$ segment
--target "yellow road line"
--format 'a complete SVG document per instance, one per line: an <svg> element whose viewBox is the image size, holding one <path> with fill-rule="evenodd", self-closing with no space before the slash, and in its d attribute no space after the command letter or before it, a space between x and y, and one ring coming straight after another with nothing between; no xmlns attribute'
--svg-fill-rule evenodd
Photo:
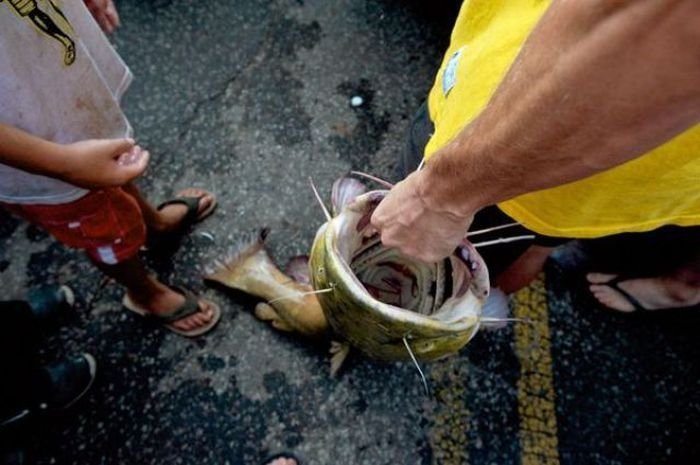
<svg viewBox="0 0 700 465"><path fill-rule="evenodd" d="M471 414L468 407L466 381L468 377L468 364L458 357L451 357L432 365L430 371L431 386L436 403L437 408L433 416L433 425L430 432L430 443L433 454L432 463L442 465L468 465L468 443L469 421Z"/></svg>
<svg viewBox="0 0 700 465"><path fill-rule="evenodd" d="M555 400L555 394L553 384L550 332L548 322L548 309L544 278L541 277L528 287L513 295L514 317L527 320L523 322L517 322L514 327L516 354L520 361L521 371L517 387L518 409L520 420L521 465L559 465L559 460Z"/></svg>

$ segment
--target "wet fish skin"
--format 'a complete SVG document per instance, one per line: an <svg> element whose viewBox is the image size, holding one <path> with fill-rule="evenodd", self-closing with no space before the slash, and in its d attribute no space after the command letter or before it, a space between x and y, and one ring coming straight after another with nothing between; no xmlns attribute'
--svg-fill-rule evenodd
<svg viewBox="0 0 700 465"><path fill-rule="evenodd" d="M236 289L259 298L265 301L257 305L255 313L258 318L269 322L277 329L285 331L294 331L312 338L325 339L329 337L329 326L316 296L308 293L313 291L312 287L295 281L283 273L271 259L264 246L267 230L262 230L257 238L242 244L216 269L209 272L204 276L205 280L218 283L224 286Z"/></svg>
<svg viewBox="0 0 700 465"><path fill-rule="evenodd" d="M453 354L469 342L479 329L481 321L481 308L489 292L488 270L474 247L465 241L455 254L439 264L423 266L382 247L370 223L371 213L388 191L373 191L365 193L362 185L342 177L333 186L333 216L319 228L313 243L309 261L310 285L295 281L277 268L264 248L265 230L255 239L242 245L204 278L258 297L264 301L256 306L255 315L280 330L296 332L314 338L339 338L343 342L333 344L331 367L334 374L347 355L351 345L373 358L388 361L409 360L412 354L420 360L434 360ZM407 264L423 284L416 293L404 300L400 295L395 306L372 297L351 267L355 265L361 275L364 257L368 268L377 264L371 260L388 258L402 268Z"/></svg>
<svg viewBox="0 0 700 465"><path fill-rule="evenodd" d="M460 295L449 298L440 309L460 308L459 318L448 321L444 321L392 306L372 298L356 277L350 267L338 252L342 247L352 249L348 235L343 233L341 222L345 221L359 229L368 223L366 219L386 191L372 191L357 198L343 210L342 217L336 216L321 227L316 236L310 255L310 273L314 289L330 289L334 291L317 295L324 313L335 333L372 358L389 361L411 359L405 347L404 336L417 359L430 360L442 358L457 351L467 343L478 330L481 306L488 293L488 273L475 250L471 259L478 276L473 279L464 262L453 262L466 275L462 281L469 283ZM460 260L455 256L449 260Z"/></svg>

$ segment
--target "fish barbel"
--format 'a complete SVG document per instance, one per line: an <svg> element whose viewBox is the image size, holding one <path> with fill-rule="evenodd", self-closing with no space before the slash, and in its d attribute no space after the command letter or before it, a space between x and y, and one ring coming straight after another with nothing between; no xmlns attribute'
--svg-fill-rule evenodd
<svg viewBox="0 0 700 465"><path fill-rule="evenodd" d="M334 182L332 196L333 216L326 212L328 221L319 228L312 246L308 266L304 273L295 272L296 280L279 270L264 249L264 234L240 247L206 274L204 278L261 298L265 301L257 305L255 313L258 318L270 321L275 328L314 337L331 337L344 341L371 357L382 360L409 360L413 355L420 360L433 360L454 353L467 344L478 330L481 322L481 308L489 292L488 270L476 249L465 240L453 255L437 263L429 264L401 255L397 250L384 247L370 223L372 213L388 190L369 191L358 179L344 177Z"/></svg>

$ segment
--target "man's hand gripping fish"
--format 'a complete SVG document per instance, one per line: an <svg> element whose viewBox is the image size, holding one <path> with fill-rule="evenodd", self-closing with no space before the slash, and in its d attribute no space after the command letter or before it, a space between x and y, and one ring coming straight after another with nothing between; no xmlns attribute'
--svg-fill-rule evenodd
<svg viewBox="0 0 700 465"><path fill-rule="evenodd" d="M398 251L384 247L370 224L371 214L387 192L383 190L366 192L366 187L355 178L343 177L334 183L332 191L333 216L327 213L328 221L321 226L316 235L307 267L299 266L299 258L293 260L287 270L294 278L280 271L264 249L265 230L256 238L229 256L225 263L217 263L217 269L206 274L205 279L257 296L265 301L256 306L255 315L280 330L298 332L305 336L341 340L342 344L334 343L331 371L335 373L347 353L347 345L357 348L370 357L382 360L434 360L456 352L470 341L482 322L481 309L489 293L489 280L486 266L474 247L465 240L453 255L438 263L428 264L403 256Z"/></svg>

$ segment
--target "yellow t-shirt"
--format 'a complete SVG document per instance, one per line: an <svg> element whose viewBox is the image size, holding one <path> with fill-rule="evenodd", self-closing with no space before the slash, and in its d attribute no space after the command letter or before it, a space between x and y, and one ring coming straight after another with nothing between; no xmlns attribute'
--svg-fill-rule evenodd
<svg viewBox="0 0 700 465"><path fill-rule="evenodd" d="M624 232L638 232L651 230L663 225L672 224L684 226L700 225L700 125L697 125L643 156L609 170L579 181L523 195L499 204L503 211L533 231L550 236L580 238L597 237ZM428 99L430 115L435 125L435 132L426 147L425 159L450 140L483 109L515 58L527 37L549 5L551 0L465 0L451 38L451 43Z"/></svg>

